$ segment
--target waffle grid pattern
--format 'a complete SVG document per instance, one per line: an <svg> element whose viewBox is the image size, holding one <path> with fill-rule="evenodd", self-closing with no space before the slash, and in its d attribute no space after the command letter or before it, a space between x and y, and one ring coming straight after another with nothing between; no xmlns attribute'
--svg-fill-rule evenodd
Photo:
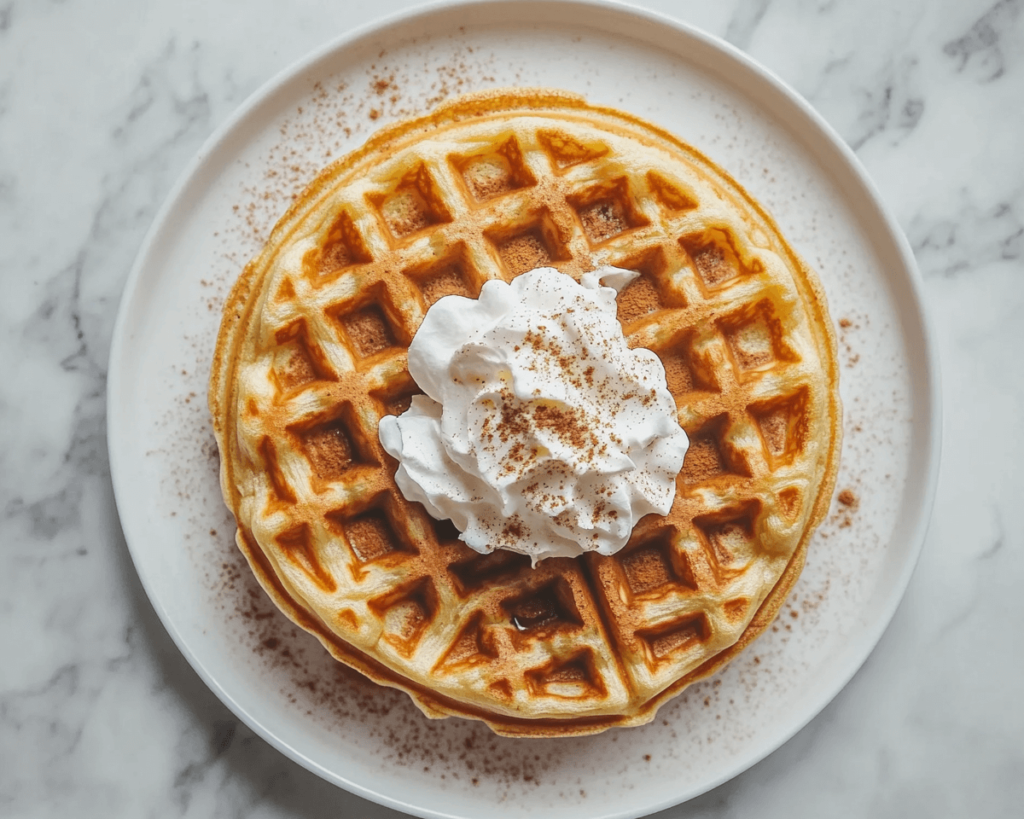
<svg viewBox="0 0 1024 819"><path fill-rule="evenodd" d="M794 271L774 238L714 173L661 149L562 115L555 119L535 114L443 130L331 184L280 246L261 287L259 321L239 371L237 443L248 489L241 493L239 514L292 596L308 605L330 630L400 675L486 714L566 719L620 714L641 723L654 716L647 704L737 641L791 560L810 521L827 457L814 441L833 432L821 418L831 399L821 375L827 350L814 336ZM506 551L480 556L461 544L451 523L433 521L418 504L407 503L393 482L394 465L375 434L380 416L403 411L416 388L406 369L406 349L430 304L449 292L475 297L483 283L547 264L577 277L602 262L635 269L642 275L620 295L620 317L631 345L649 347L661 356L691 446L670 515L641 520L627 548L617 556L548 560L531 570L528 559Z"/></svg>

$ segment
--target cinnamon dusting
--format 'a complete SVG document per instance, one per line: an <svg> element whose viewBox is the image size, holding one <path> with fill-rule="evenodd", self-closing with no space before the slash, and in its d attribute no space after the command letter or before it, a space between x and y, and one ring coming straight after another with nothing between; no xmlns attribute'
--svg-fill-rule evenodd
<svg viewBox="0 0 1024 819"><path fill-rule="evenodd" d="M549 266L552 260L551 254L537 231L511 238L501 244L498 249L499 256L511 275L516 276L533 269Z"/></svg>
<svg viewBox="0 0 1024 819"><path fill-rule="evenodd" d="M647 276L640 275L629 284L619 293L617 300L617 315L620 321L625 324L645 316L662 308L661 298L656 288Z"/></svg>
<svg viewBox="0 0 1024 819"><path fill-rule="evenodd" d="M687 483L698 483L719 475L725 472L725 467L718 446L709 434L691 438L684 460L682 471L682 476Z"/></svg>

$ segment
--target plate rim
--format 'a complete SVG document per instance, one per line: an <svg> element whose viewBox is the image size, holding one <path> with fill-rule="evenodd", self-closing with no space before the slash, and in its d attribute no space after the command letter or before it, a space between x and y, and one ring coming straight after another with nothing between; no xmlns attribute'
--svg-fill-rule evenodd
<svg viewBox="0 0 1024 819"><path fill-rule="evenodd" d="M601 10L608 17L620 17L665 30L674 38L694 42L719 55L741 72L752 74L796 110L830 150L837 152L870 207L874 209L895 248L907 290L905 303L916 320L924 369L916 375L923 381L925 419L914 417L913 426L925 426L910 442L911 463L916 449L922 461L919 471L924 479L917 487L906 487L906 501L917 508L908 537L909 551L886 599L836 672L835 683L811 701L799 718L769 740L736 757L726 771L670 798L623 811L600 814L601 819L627 819L661 811L699 796L745 772L793 738L843 690L874 650L900 605L920 557L931 519L939 473L941 454L942 413L939 357L933 325L927 311L922 280L907 238L855 153L811 105L776 74L725 40L665 14L614 0L439 0L374 19L327 41L271 76L217 127L180 174L153 219L136 256L122 291L112 334L107 373L106 404L107 453L117 514L137 576L161 623L188 663L220 701L254 732L287 757L328 782L375 803L413 815L435 819L463 819L460 815L424 808L370 788L325 767L271 732L212 675L177 630L162 599L155 593L132 543L140 542L130 509L120 500L128 496L129 468L118 447L124 389L118 364L124 355L131 309L166 223L206 164L233 135L237 127L292 80L343 50L352 49L386 34L389 29L457 10L470 13L483 11L511 17L516 9L560 22L607 30L603 20L578 23L585 11ZM697 64L731 84L736 83L714 68L696 60Z"/></svg>

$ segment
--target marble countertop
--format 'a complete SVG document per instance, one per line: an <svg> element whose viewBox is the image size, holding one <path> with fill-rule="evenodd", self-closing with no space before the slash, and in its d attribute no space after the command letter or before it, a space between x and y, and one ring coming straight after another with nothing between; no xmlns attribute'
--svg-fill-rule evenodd
<svg viewBox="0 0 1024 819"><path fill-rule="evenodd" d="M106 368L118 300L143 236L179 174L212 131L267 79L335 34L408 4L386 0L359 9L321 0L294 0L282 25L281 4L107 0L53 3L1 0L0 11L0 332L6 364L0 388L0 814L13 817L126 816L392 817L400 815L330 786L283 756L241 724L202 683L165 633L137 579L118 521L108 468L105 428ZM1022 706L1024 531L1010 512L1024 494L1024 438L1010 416L1024 406L1024 380L1018 360L1024 341L1024 8L1023 0L725 0L721 3L652 1L643 4L722 36L773 70L807 99L855 150L910 239L921 271L943 367L944 451L936 504L920 563L890 627L860 672L824 711L778 751L733 780L661 817L1019 816L1024 797L1024 710Z"/></svg>

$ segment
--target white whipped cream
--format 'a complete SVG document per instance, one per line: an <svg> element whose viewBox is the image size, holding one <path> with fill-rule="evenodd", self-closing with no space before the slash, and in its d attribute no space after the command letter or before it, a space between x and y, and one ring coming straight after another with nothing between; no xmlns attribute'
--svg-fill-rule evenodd
<svg viewBox="0 0 1024 819"><path fill-rule="evenodd" d="M638 274L606 266L583 276L581 284L551 268L538 268L507 282L487 281L477 300L452 295L439 300L429 310L408 351L409 372L426 395L414 397L408 412L381 420L378 433L383 447L400 462L395 480L408 501L420 501L436 519L451 519L468 545L482 554L501 547L532 556L533 562L553 556L576 556L588 550L610 555L625 546L635 522L648 513L667 514L689 441L677 421L675 402L667 388L663 365L651 350L628 348L616 315L616 294Z"/></svg>

